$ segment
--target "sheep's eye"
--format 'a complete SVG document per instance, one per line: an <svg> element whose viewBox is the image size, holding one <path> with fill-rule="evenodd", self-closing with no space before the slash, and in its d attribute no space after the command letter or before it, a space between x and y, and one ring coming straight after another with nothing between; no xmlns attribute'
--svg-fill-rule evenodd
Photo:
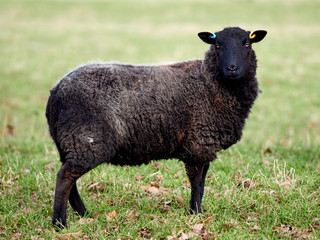
<svg viewBox="0 0 320 240"><path fill-rule="evenodd" d="M215 46L218 50L220 48L220 44L216 44Z"/></svg>
<svg viewBox="0 0 320 240"><path fill-rule="evenodd" d="M247 42L245 44L246 49L247 48L251 45Z"/></svg>

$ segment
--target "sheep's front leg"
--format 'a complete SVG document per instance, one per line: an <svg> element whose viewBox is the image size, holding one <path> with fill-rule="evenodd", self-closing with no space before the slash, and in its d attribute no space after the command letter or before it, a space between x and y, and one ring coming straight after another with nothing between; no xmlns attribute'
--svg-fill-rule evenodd
<svg viewBox="0 0 320 240"><path fill-rule="evenodd" d="M202 165L189 165L187 164L185 165L187 174L191 185L191 194L190 205L191 213L202 213L201 208L201 204L204 191L205 178L209 167L209 163L205 163Z"/></svg>
<svg viewBox="0 0 320 240"><path fill-rule="evenodd" d="M85 172L79 168L77 169L69 162L65 162L62 166L57 176L57 177L54 202L52 222L57 228L63 228L67 226L66 222L66 218L67 202L70 195L71 190L73 187L77 179L82 176Z"/></svg>
<svg viewBox="0 0 320 240"><path fill-rule="evenodd" d="M201 199L200 205L202 202L203 195L204 193L204 189L205 183L207 172L209 168L210 164L208 161L207 163L205 163L203 167L202 176L200 188L201 189L200 196L200 201Z"/></svg>

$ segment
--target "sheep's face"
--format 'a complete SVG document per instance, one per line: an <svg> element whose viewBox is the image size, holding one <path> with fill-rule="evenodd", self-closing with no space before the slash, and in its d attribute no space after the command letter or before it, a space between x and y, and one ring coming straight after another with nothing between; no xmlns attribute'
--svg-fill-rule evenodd
<svg viewBox="0 0 320 240"><path fill-rule="evenodd" d="M202 32L198 34L201 39L205 42L214 46L212 49L215 51L217 57L218 65L221 74L224 79L235 80L242 79L246 76L248 68L249 58L250 53L252 50L251 45L252 43L261 41L265 36L267 32L262 30L256 31L252 33L248 32L236 27L237 28L226 28L222 31L215 33L206 32Z"/></svg>

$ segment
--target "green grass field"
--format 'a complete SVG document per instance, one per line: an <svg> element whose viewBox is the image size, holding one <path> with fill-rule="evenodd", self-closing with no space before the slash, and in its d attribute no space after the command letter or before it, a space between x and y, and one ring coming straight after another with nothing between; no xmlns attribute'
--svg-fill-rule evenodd
<svg viewBox="0 0 320 240"><path fill-rule="evenodd" d="M0 209L0 239L232 239L320 239L320 94L320 2L316 0L252 0L234 1L184 0L173 1L165 0L54 1L0 0ZM94 218L80 218L68 207L68 220L69 228L60 232L55 232L51 224L51 219L56 175L60 167L57 151L49 136L45 116L45 107L50 88L67 72L79 65L93 60L114 61L133 63L153 63L202 58L208 47L196 36L199 31L218 31L227 26L239 26L248 30L264 29L268 31L267 38L254 46L258 59L258 77L262 91L247 122L241 142L218 155L218 159L212 163L207 176L203 206L206 210L204 217L188 215L188 205L190 190L183 164L175 160L155 162L147 166L133 167L100 166L81 178L78 185L83 199Z"/></svg>

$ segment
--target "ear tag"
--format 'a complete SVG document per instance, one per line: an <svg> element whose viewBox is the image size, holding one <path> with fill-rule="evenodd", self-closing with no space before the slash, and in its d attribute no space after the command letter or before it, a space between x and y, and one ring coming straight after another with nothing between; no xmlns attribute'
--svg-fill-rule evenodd
<svg viewBox="0 0 320 240"><path fill-rule="evenodd" d="M209 38L214 39L216 38L216 35L214 33L210 33L213 35L209 36Z"/></svg>
<svg viewBox="0 0 320 240"><path fill-rule="evenodd" d="M249 38L252 39L256 37L256 35L252 33L250 33Z"/></svg>

